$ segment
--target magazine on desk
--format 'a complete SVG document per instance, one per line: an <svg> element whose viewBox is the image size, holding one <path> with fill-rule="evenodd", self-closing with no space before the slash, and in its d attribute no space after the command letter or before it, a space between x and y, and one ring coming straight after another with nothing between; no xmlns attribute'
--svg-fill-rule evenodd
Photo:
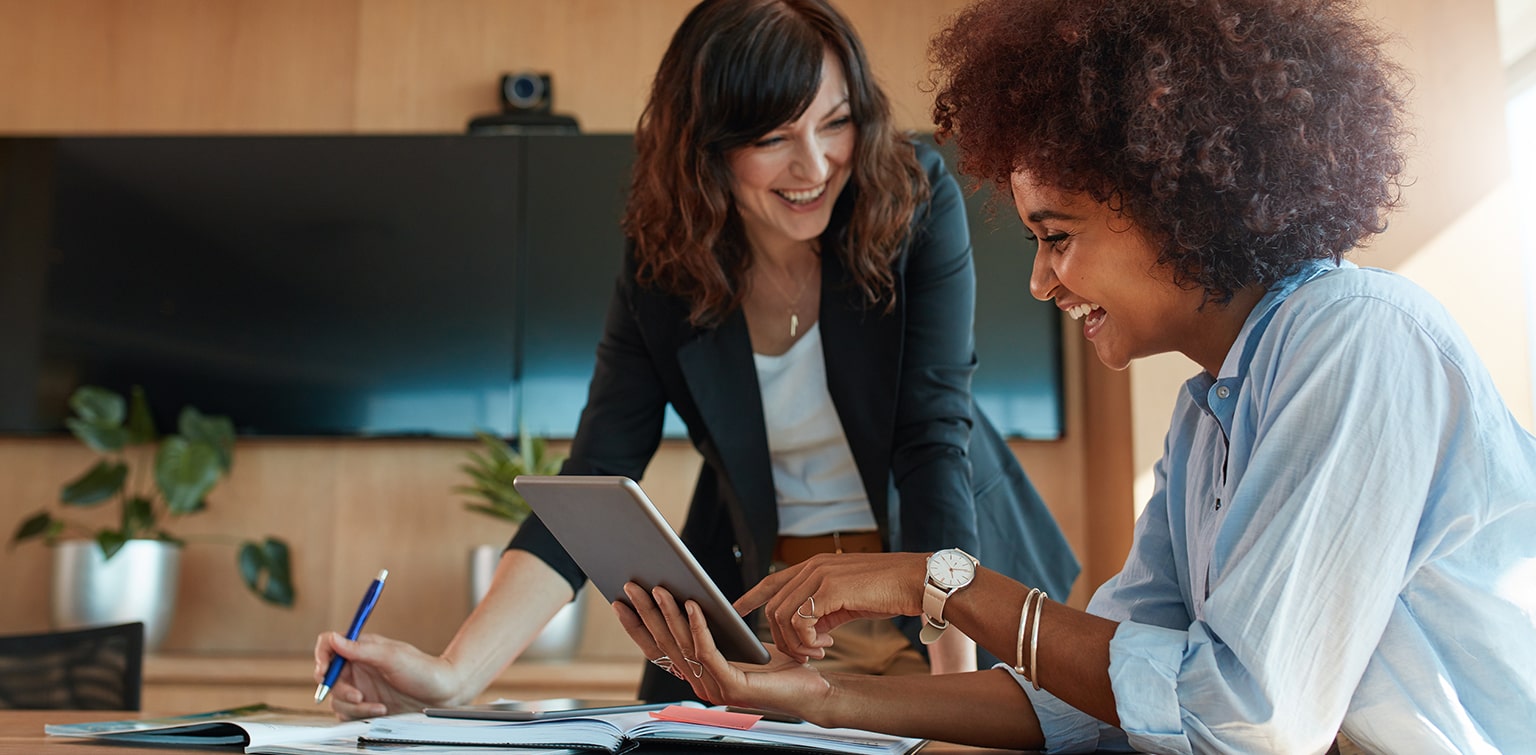
<svg viewBox="0 0 1536 755"><path fill-rule="evenodd" d="M231 709L187 715L45 726L45 732L52 736L90 738L140 744L176 745L185 747L239 745L253 747L286 743L345 739L355 743L357 737L368 730L369 721L338 722L328 710L307 711L272 707L265 704L255 704Z"/></svg>
<svg viewBox="0 0 1536 755"><path fill-rule="evenodd" d="M746 729L662 719L644 712L521 722L507 722L429 717L415 713L376 719L359 739L360 743L467 745L525 748L556 748L620 753L641 745L656 744L757 749L818 755L824 753L854 753L858 755L905 755L921 747L926 740L898 737L855 729L826 728L807 723L784 723L761 720Z"/></svg>

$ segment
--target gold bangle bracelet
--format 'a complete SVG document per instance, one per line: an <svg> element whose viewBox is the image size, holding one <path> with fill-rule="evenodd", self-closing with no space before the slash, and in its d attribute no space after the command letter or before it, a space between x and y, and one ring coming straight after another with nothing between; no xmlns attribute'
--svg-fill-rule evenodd
<svg viewBox="0 0 1536 755"><path fill-rule="evenodd" d="M1039 691L1040 687L1037 658L1039 625L1043 611L1043 606L1049 597L1045 592L1041 592L1039 599L1035 602L1034 609L1030 643L1030 673L1029 677L1035 689Z"/></svg>
<svg viewBox="0 0 1536 755"><path fill-rule="evenodd" d="M1025 675L1026 669L1024 665L1024 643L1030 610L1031 603L1035 601L1036 597L1044 593L1038 588L1033 588L1027 595L1022 606L1019 619L1016 649L1016 662L1013 668L1019 675Z"/></svg>

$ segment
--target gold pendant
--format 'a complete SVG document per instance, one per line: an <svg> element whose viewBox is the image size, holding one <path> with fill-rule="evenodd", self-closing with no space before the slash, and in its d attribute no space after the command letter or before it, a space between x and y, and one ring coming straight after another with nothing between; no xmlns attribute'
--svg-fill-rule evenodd
<svg viewBox="0 0 1536 755"><path fill-rule="evenodd" d="M791 338L796 337L798 328L798 316L791 312L790 327L790 334Z"/></svg>

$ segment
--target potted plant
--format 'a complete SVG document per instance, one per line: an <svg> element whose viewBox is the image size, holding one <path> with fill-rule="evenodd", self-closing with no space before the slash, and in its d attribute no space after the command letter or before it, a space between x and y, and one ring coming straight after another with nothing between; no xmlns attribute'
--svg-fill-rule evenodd
<svg viewBox="0 0 1536 755"><path fill-rule="evenodd" d="M177 537L167 527L172 520L207 509L207 495L231 469L235 435L228 417L205 415L189 405L180 412L177 433L161 436L156 430L144 390L135 386L128 401L121 394L95 386L84 386L72 393L69 403L74 415L65 421L72 434L101 456L94 465L62 488L60 502L64 508L97 507L114 500L120 508L111 525L94 527L45 509L22 522L11 539L13 543L40 538L55 547L53 617L56 627L142 619L146 624L146 647L155 648L163 638L173 611L180 550L190 538ZM278 538L267 537L260 541L240 541L236 556L245 587L266 603L290 608L294 600L288 544ZM220 541L229 539L215 536L206 539Z"/></svg>
<svg viewBox="0 0 1536 755"><path fill-rule="evenodd" d="M471 498L464 504L467 509L516 525L521 524L532 511L526 501L513 487L513 479L522 474L557 475L564 457L549 455L545 439L532 437L524 430L520 435L519 449L515 449L500 437L484 431L474 433L480 445L466 453L466 461L459 467L469 478L469 483L455 486L453 491ZM570 603L563 607L521 655L522 659L562 660L572 658L579 645L584 604L579 593ZM489 587L503 549L503 544L486 544L472 550L470 587L472 603L477 605Z"/></svg>

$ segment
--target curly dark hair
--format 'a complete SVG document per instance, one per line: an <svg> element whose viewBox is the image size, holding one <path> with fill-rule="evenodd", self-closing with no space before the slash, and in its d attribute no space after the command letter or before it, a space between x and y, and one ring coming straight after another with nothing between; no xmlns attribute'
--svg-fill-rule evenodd
<svg viewBox="0 0 1536 755"><path fill-rule="evenodd" d="M637 156L623 226L634 247L638 263L637 279L691 303L690 319L696 326L714 326L743 301L745 276L753 261L732 196L728 154L804 114L819 89L825 50L830 49L841 62L847 78L851 116L857 132L851 180L834 207L833 221L822 238L822 250L835 249L870 303L894 302L893 260L903 251L915 209L928 198L929 185L911 145L894 126L889 100L873 79L862 44L848 21L824 0L704 0L689 13L674 35L658 69L635 137Z"/></svg>
<svg viewBox="0 0 1536 755"><path fill-rule="evenodd" d="M982 0L959 14L932 42L934 117L940 136L957 140L960 170L1007 195L1011 173L1026 169L1037 182L1065 191L1085 193L1130 217L1160 248L1160 262L1171 266L1180 285L1204 288L1208 301L1227 302L1238 288L1274 283L1310 259L1335 258L1385 229L1385 214L1401 200L1403 73L1383 52L1388 37L1360 18L1355 0Z"/></svg>

